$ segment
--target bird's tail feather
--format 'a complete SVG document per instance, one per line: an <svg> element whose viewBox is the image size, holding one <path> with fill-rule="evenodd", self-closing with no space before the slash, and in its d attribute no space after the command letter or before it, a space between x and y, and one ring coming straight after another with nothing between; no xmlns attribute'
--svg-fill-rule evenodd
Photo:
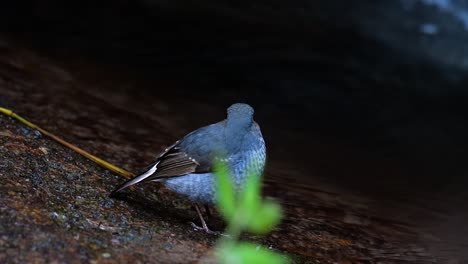
<svg viewBox="0 0 468 264"><path fill-rule="evenodd" d="M149 169L137 176L127 181L117 188L111 193L111 196L120 191L128 187L136 184L144 180L155 173L157 169L158 162L149 167Z"/></svg>

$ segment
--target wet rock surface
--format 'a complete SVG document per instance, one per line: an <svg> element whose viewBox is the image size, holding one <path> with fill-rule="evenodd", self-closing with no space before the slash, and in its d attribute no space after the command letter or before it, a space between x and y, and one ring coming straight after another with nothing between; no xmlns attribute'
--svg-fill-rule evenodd
<svg viewBox="0 0 468 264"><path fill-rule="evenodd" d="M144 262L179 263L210 261L216 237L192 230L189 222L196 220L196 215L187 202L156 184L138 187L113 199L109 198L110 191L124 179L100 167L8 117L0 116L0 262L97 262L101 263ZM109 85L131 86L131 82L124 77L103 72L99 83L84 71L76 75L66 67L51 59L23 48L15 48L2 52L0 58L0 91L2 103L40 126L109 161L131 171L136 171L148 163L156 153L192 129L224 117L223 106L187 98L150 97L116 89L108 93L101 87ZM275 231L264 237L245 237L290 255L299 263L433 263L446 260L447 255L441 255L434 248L441 239L422 225L420 219L437 214L412 200L409 206L400 195L402 201L379 200L363 194L349 192L339 186L326 184L296 165L292 159L273 153L266 172L265 193L284 204L285 219ZM272 139L273 150L285 147L269 132L275 121L266 119L263 133ZM292 130L283 132L301 138L302 133ZM222 228L219 218L214 224ZM417 214L419 218L411 220Z"/></svg>
<svg viewBox="0 0 468 264"><path fill-rule="evenodd" d="M1 213L0 260L4 262L44 262L59 261L112 263L123 262L146 262L179 263L195 262L204 258L208 259L216 237L192 230L188 222L197 218L187 202L156 186L149 186L116 199L109 198L108 193L124 179L107 171L47 138L28 138L33 132L9 118L1 116L2 128L0 136L1 174L2 180L0 206ZM295 256L296 262L327 263L342 261L372 262L379 260L411 263L433 261L432 257L418 243L405 245L407 241L416 241L418 234L405 224L388 221L368 214L367 210L345 201L336 193L330 193L305 187L267 182L267 193L284 201L287 216L279 228L265 238L245 237L249 239L259 240L262 244Z"/></svg>
<svg viewBox="0 0 468 264"><path fill-rule="evenodd" d="M138 200L134 206L130 203L109 198L108 193L123 179L94 165L80 156L45 138L29 138L31 131L2 116L1 147L1 173L2 177L0 207L1 236L0 241L0 258L3 263L13 262L17 263L32 262L36 263L65 262L104 262L149 261L157 259L163 262L188 262L196 260L208 253L214 238L199 236L184 221L189 221L182 211L178 211L171 206L151 201L154 194ZM142 212L137 210L147 207L153 208Z"/></svg>

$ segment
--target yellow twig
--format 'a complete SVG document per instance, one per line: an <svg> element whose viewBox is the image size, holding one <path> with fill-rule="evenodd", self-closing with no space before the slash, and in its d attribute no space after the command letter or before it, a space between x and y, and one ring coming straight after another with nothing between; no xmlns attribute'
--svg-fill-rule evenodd
<svg viewBox="0 0 468 264"><path fill-rule="evenodd" d="M126 178L130 178L134 175L132 173L125 170L116 166L97 157L84 150L79 148L64 140L45 130L30 122L13 112L12 110L0 107L0 112L17 120L29 127L36 130L65 146L71 149L103 167L112 171Z"/></svg>

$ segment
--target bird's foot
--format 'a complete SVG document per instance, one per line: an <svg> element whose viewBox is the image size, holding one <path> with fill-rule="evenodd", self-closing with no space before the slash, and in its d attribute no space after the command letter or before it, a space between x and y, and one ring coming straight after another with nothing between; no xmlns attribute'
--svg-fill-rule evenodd
<svg viewBox="0 0 468 264"><path fill-rule="evenodd" d="M209 234L216 235L220 235L228 237L230 236L217 231L213 231L209 229L201 213L199 206L196 204L195 203L195 208L200 219L202 225L201 227L197 225L193 222L190 222L192 226L195 230L202 230ZM209 212L209 208L208 207L204 207L208 210L206 211Z"/></svg>
<svg viewBox="0 0 468 264"><path fill-rule="evenodd" d="M194 222L190 222L190 223L194 229L198 231L202 230L209 234L216 235L220 235L226 237L231 238L231 236L218 231L213 231L208 228L209 227L205 225L205 227L196 225Z"/></svg>
<svg viewBox="0 0 468 264"><path fill-rule="evenodd" d="M201 226L196 225L194 222L190 222L190 223L194 229L198 231L202 230L209 234L214 235L224 235L224 234L218 231L214 231L210 230L206 224L204 224Z"/></svg>

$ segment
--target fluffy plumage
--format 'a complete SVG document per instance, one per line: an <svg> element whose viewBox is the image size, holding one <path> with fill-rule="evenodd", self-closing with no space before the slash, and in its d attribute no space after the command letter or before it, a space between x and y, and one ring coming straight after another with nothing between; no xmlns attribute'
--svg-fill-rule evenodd
<svg viewBox="0 0 468 264"><path fill-rule="evenodd" d="M147 169L139 175L121 185L112 193L115 193L135 184L153 181L160 181L170 189L189 198L192 202L206 204L213 204L215 197L215 179L213 173L213 160L222 159L227 162L232 174L235 189L239 190L243 187L247 170L251 167L256 175L261 175L265 166L266 156L266 148L259 125L253 119L254 109L247 104L237 103L227 108L227 118L223 121L200 128L190 133L163 151Z"/></svg>

